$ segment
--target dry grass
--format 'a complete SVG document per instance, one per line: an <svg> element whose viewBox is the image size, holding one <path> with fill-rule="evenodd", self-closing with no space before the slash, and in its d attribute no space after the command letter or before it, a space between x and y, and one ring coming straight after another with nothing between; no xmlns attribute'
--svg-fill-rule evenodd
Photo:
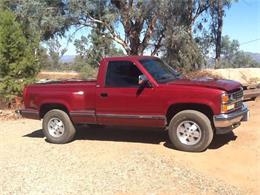
<svg viewBox="0 0 260 195"><path fill-rule="evenodd" d="M211 72L204 70L199 70L201 71L196 71L188 73L184 75L184 78L189 79L193 79L197 78L208 77L218 79L222 79L224 78L216 74L213 73L215 72Z"/></svg>
<svg viewBox="0 0 260 195"><path fill-rule="evenodd" d="M204 70L212 74L214 74L226 79L236 80L237 81L246 86L251 85L258 85L260 82L260 68L238 68L234 69L223 69L211 70L213 69Z"/></svg>
<svg viewBox="0 0 260 195"><path fill-rule="evenodd" d="M37 75L37 79L45 79L54 80L71 79L81 79L81 77L80 73L74 72L56 72L46 71L42 71Z"/></svg>

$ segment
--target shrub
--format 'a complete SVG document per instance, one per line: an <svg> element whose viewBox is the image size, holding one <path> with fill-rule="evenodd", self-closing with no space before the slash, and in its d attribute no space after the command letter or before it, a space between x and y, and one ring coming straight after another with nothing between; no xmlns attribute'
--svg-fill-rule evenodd
<svg viewBox="0 0 260 195"><path fill-rule="evenodd" d="M33 82L34 78L39 71L39 67L37 59L37 44L37 38L33 39L31 36L29 40L24 34L21 26L15 19L15 17L11 11L6 10L0 12L0 69L0 80L1 78L0 87L0 94L5 98L10 101L16 96L21 96L23 87L27 84Z"/></svg>

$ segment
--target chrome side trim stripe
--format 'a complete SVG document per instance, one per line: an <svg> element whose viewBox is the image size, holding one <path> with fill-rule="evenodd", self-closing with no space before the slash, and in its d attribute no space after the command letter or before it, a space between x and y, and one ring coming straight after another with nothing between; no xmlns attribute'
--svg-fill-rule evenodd
<svg viewBox="0 0 260 195"><path fill-rule="evenodd" d="M37 115L40 113L36 110L20 110L20 113L24 114L28 114Z"/></svg>
<svg viewBox="0 0 260 195"><path fill-rule="evenodd" d="M97 117L106 118L112 118L127 119L149 119L160 120L164 120L166 119L165 116L161 115L135 115L119 114L97 114Z"/></svg>
<svg viewBox="0 0 260 195"><path fill-rule="evenodd" d="M93 110L88 110L86 111L74 111L70 112L70 115L74 117L91 117L106 118L110 118L127 119L145 119L162 120L166 120L166 117L163 115L144 115L122 114L95 114L95 111Z"/></svg>
<svg viewBox="0 0 260 195"><path fill-rule="evenodd" d="M73 116L78 117L76 116L81 117L85 116L88 117L95 117L96 115L95 116L95 111L93 110L85 110L83 111L74 111L70 112L70 115Z"/></svg>

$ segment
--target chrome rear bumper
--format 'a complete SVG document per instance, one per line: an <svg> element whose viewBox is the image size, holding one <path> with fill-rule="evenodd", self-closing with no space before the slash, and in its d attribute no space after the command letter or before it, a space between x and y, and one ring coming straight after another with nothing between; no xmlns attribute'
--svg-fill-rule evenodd
<svg viewBox="0 0 260 195"><path fill-rule="evenodd" d="M243 104L243 107L241 109L231 113L227 114L214 115L213 119L214 125L217 128L225 128L234 126L238 124L242 121L248 121L249 115L249 111L246 105Z"/></svg>

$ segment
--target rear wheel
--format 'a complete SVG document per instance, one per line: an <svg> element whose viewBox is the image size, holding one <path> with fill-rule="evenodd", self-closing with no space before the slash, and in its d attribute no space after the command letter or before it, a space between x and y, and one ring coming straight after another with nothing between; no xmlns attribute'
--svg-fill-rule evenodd
<svg viewBox="0 0 260 195"><path fill-rule="evenodd" d="M43 121L43 132L49 142L59 144L63 144L68 142L72 140L75 134L76 130L67 113L61 110L55 109L48 111L44 116Z"/></svg>
<svg viewBox="0 0 260 195"><path fill-rule="evenodd" d="M208 147L211 142L213 138L213 132L210 121L207 116L202 113L198 111L192 110L185 110L176 114L171 120L169 126L169 132L168 130L170 140L175 147L176 149L184 151L196 152L200 152L204 150Z"/></svg>

